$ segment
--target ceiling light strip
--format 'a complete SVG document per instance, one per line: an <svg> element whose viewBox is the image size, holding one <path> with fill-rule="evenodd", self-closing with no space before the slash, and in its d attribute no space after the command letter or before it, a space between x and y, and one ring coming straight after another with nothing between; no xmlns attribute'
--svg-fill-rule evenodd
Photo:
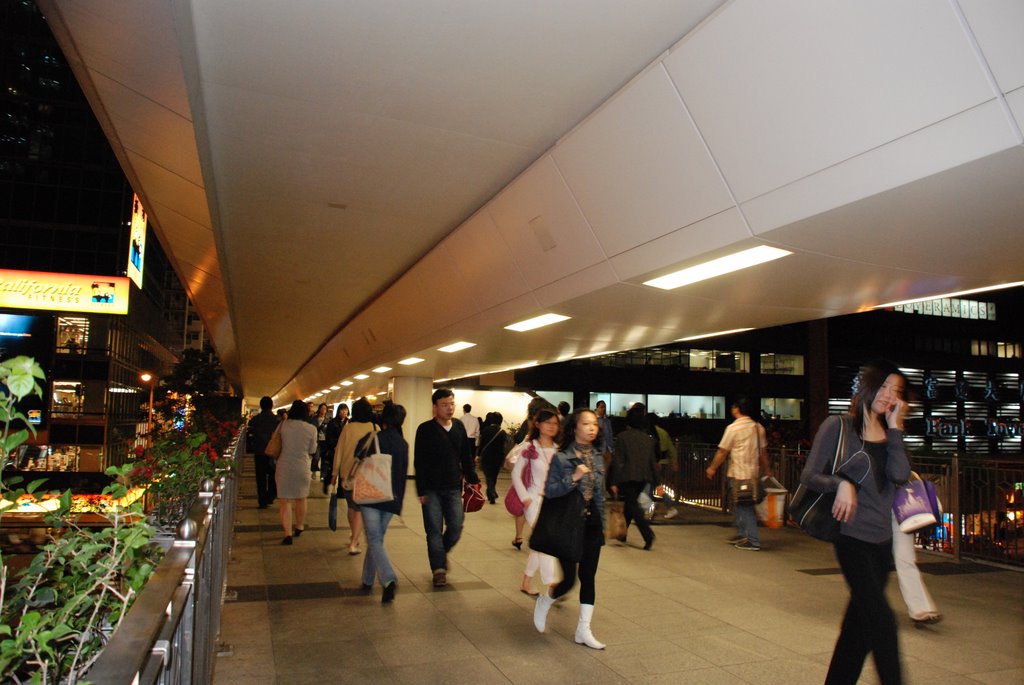
<svg viewBox="0 0 1024 685"><path fill-rule="evenodd" d="M792 252L777 248L763 245L695 265L645 282L642 284L666 290L670 290L771 261L792 254Z"/></svg>

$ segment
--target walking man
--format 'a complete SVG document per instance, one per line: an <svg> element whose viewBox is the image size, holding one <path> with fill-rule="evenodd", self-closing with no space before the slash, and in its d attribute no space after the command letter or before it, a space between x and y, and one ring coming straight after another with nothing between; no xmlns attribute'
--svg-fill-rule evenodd
<svg viewBox="0 0 1024 685"><path fill-rule="evenodd" d="M263 509L267 508L276 498L275 471L274 459L265 453L266 448L279 423L277 416L273 412L273 400L268 396L263 396L260 400L261 412L250 419L248 426L248 446L254 454L254 461L258 508Z"/></svg>
<svg viewBox="0 0 1024 685"><path fill-rule="evenodd" d="M627 428L615 438L614 456L608 477L611 492L616 496L621 496L624 502L624 513L627 529L631 521L635 521L644 541L644 550L651 550L655 536L644 514L637 501L638 497L648 484L654 484L657 480L657 443L646 431L646 407L638 403L628 410L626 418ZM625 535L618 538L620 542L625 542Z"/></svg>
<svg viewBox="0 0 1024 685"><path fill-rule="evenodd" d="M479 483L474 464L473 446L461 421L453 420L456 406L453 391L443 387L432 394L433 418L419 425L416 432L414 461L416 488L422 511L427 543L428 558L433 576L433 587L444 587L447 583L447 555L460 539L463 525L462 491L463 479L471 483Z"/></svg>

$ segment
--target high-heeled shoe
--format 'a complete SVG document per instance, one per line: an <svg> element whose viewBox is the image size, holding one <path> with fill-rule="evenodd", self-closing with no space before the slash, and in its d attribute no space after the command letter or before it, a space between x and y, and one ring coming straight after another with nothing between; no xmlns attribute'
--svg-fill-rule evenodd
<svg viewBox="0 0 1024 685"><path fill-rule="evenodd" d="M521 550L522 545L524 540L520 537L516 537L512 542L512 546L516 548L517 550Z"/></svg>
<svg viewBox="0 0 1024 685"><path fill-rule="evenodd" d="M304 527L302 528L293 528L293 537L295 538L299 538L304 531Z"/></svg>

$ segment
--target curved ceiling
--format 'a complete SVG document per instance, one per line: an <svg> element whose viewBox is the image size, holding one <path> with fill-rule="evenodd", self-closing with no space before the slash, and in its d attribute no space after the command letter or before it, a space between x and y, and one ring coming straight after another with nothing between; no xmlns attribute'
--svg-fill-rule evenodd
<svg viewBox="0 0 1024 685"><path fill-rule="evenodd" d="M888 3L593 2L273 2L266 0L208 3L149 0L132 3L39 1L208 330L231 379L250 398L275 394L279 403L338 386L331 398L378 389L390 374L454 377L654 344L726 329L768 326L858 311L879 303L1024 280L1020 257L1003 246L1020 243L1024 170L1024 8L1011 2ZM793 251L784 259L668 292L642 284L653 277L759 244ZM528 333L512 333L503 326L551 310L572 319ZM477 346L451 354L436 349L461 339ZM425 359L407 370L395 363L409 355Z"/></svg>

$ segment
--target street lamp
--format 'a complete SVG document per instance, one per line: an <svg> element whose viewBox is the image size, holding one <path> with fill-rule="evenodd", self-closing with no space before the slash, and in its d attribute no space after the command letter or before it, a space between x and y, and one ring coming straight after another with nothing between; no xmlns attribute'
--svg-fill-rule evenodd
<svg viewBox="0 0 1024 685"><path fill-rule="evenodd" d="M151 440L153 413L154 388L155 382L154 377L149 372L140 374L140 379L145 383L149 383L149 400L148 409L147 432L147 443Z"/></svg>

